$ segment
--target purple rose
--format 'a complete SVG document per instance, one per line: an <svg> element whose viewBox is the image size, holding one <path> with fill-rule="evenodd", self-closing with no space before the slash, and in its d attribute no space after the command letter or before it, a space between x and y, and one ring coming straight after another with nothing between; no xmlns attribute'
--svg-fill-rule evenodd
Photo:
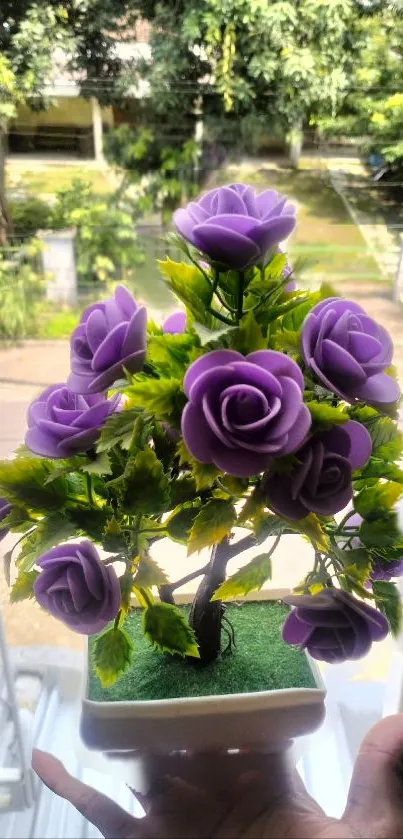
<svg viewBox="0 0 403 839"><path fill-rule="evenodd" d="M180 334L184 332L186 328L186 313L179 310L174 312L165 319L162 325L163 333L176 334Z"/></svg>
<svg viewBox="0 0 403 839"><path fill-rule="evenodd" d="M294 454L298 462L288 473L277 474L274 469L265 479L264 487L267 503L273 511L289 519L298 520L313 512L323 515L332 515L343 509L352 498L351 472L365 463L371 454L372 446L370 435L364 426L354 421L348 421L341 426L336 426L328 431L313 436Z"/></svg>
<svg viewBox="0 0 403 839"><path fill-rule="evenodd" d="M32 402L28 410L28 430L25 437L25 443L29 449L39 455L52 458L67 458L76 453L84 453L93 446L105 421L119 406L120 398L118 394L107 400L104 394L79 395L72 392L65 384L61 383L47 388Z"/></svg>
<svg viewBox="0 0 403 839"><path fill-rule="evenodd" d="M0 498L0 523L6 518L11 511L13 505L8 502L5 498ZM6 527L0 527L0 541L6 536L10 529Z"/></svg>
<svg viewBox="0 0 403 839"><path fill-rule="evenodd" d="M74 392L84 394L105 391L120 377L124 377L124 368L133 374L142 368L145 356L147 315L144 306L138 307L130 293L121 285L115 289L114 296L89 306L82 315L79 326L75 329L71 337L71 373L67 382L69 388Z"/></svg>
<svg viewBox="0 0 403 839"><path fill-rule="evenodd" d="M116 615L120 606L121 597L119 580L112 566L103 563L91 542L86 540L78 543L67 543L51 549L36 562L41 571L34 584L34 593L39 604L51 614L65 623L71 629L86 636L100 632Z"/></svg>
<svg viewBox="0 0 403 839"><path fill-rule="evenodd" d="M389 581L392 579L403 575L403 557L392 560L378 558L372 562L372 566L368 583L364 584L368 587L371 580L378 580ZM352 513L346 523L347 527L351 526L360 527L363 520L361 516L357 513ZM352 549L358 549L364 546L358 536L354 536L351 540L350 545Z"/></svg>
<svg viewBox="0 0 403 839"><path fill-rule="evenodd" d="M274 250L278 244L290 234L295 226L295 210L286 197L273 190L266 190L257 195L252 187L238 183L213 189L204 195L196 202L190 202L185 209L178 209L174 214L174 222L179 233L188 241L212 261L236 270L243 270L251 266L265 263L268 253Z"/></svg>
<svg viewBox="0 0 403 839"><path fill-rule="evenodd" d="M301 337L302 354L306 364L316 376L322 385L349 402L362 400L370 404L381 405L396 402L401 392L395 380L383 372L390 366L393 353L392 341L387 331L366 314L362 308L354 302L337 298L329 298L317 304L307 316L302 326Z"/></svg>
<svg viewBox="0 0 403 839"><path fill-rule="evenodd" d="M265 350L254 352L245 357L235 351L223 349L211 352L197 359L188 369L184 379L184 388L189 401L182 414L182 434L189 451L198 461L213 463L221 470L234 476L247 477L262 472L273 459L295 451L305 439L311 424L310 414L302 400L303 378L299 367L292 359L280 352Z"/></svg>
<svg viewBox="0 0 403 839"><path fill-rule="evenodd" d="M358 659L368 653L373 641L383 640L389 632L389 624L384 615L371 606L336 588L328 588L315 595L292 595L284 598L284 602L296 607L287 617L283 627L283 638L288 644L295 645L307 650L313 658L331 663L338 663L350 659Z"/></svg>

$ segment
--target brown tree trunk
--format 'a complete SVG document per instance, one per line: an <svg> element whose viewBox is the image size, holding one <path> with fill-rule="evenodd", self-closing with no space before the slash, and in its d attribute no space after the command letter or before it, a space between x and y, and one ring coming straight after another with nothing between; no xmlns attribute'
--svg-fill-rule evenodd
<svg viewBox="0 0 403 839"><path fill-rule="evenodd" d="M195 632L200 654L200 664L206 664L213 661L219 656L221 649L221 626L224 609L221 601L210 602L213 594L225 579L227 564L232 554L228 540L226 537L223 541L213 547L211 558L208 570L199 586L192 605L189 617L189 623Z"/></svg>

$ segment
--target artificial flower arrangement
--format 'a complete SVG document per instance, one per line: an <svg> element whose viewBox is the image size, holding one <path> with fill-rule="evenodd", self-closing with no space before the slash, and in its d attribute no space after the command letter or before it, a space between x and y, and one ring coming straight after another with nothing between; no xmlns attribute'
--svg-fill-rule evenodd
<svg viewBox="0 0 403 839"><path fill-rule="evenodd" d="M123 625L134 595L143 610L142 629L149 642L161 651L208 663L221 656L222 602L260 589L270 577L272 557L281 538L296 532L312 542L313 568L286 601L291 607L282 630L285 642L308 650L317 659L335 663L366 654L372 643L400 630L400 599L392 578L403 572L403 539L393 507L403 491L402 440L396 421L399 390L393 373L391 337L356 302L337 297L327 286L318 291L299 290L281 244L295 227L295 213L287 198L270 189L258 194L248 185L234 184L214 189L175 213L175 243L185 254L185 262L162 261L159 269L184 308L157 326L122 285L110 298L87 307L71 338L71 372L67 382L50 386L30 404L25 445L0 466L2 536L8 529L18 534L17 576L10 595L14 601L34 596L42 607L80 634L99 634L94 647L94 669L104 686L112 684L131 664L133 649ZM164 538L187 546L188 555L211 546L211 560L196 572L172 583L152 557L154 543ZM188 615L175 604L175 591L183 581L198 575L202 578ZM256 556L229 577L226 571L229 559L256 545ZM244 528L244 536L235 542L233 528ZM119 578L114 567L117 561L124 570ZM270 549L258 548L271 536ZM101 560L97 546L109 554Z"/></svg>

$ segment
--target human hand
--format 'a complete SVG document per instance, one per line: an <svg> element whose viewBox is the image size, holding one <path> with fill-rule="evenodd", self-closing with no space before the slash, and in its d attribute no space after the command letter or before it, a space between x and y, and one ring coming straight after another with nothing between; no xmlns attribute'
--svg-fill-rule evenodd
<svg viewBox="0 0 403 839"><path fill-rule="evenodd" d="M163 777L147 796L137 795L147 813L144 819L133 818L115 803L69 775L59 761L50 755L34 749L33 768L48 787L71 803L109 839L236 839L241 836L247 839L362 839L403 839L403 714L384 719L371 730L363 742L355 764L345 812L340 820L328 818L308 794L298 775L288 764L285 754L271 755L252 754L195 756L188 760L172 761L173 773Z"/></svg>

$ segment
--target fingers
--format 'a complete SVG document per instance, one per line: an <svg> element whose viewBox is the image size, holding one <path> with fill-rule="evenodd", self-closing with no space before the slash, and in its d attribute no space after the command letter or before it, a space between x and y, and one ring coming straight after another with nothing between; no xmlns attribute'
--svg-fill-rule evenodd
<svg viewBox="0 0 403 839"><path fill-rule="evenodd" d="M141 820L136 820L110 799L70 775L59 760L50 754L34 749L32 760L32 767L44 783L55 793L71 803L86 819L96 826L105 837L113 839L139 839L145 836Z"/></svg>
<svg viewBox="0 0 403 839"><path fill-rule="evenodd" d="M362 743L354 768L346 810L343 818L351 824L360 824L363 818L375 828L374 835L384 835L388 837L403 836L403 779L401 773L401 762L403 754L403 713L382 720L372 728Z"/></svg>

